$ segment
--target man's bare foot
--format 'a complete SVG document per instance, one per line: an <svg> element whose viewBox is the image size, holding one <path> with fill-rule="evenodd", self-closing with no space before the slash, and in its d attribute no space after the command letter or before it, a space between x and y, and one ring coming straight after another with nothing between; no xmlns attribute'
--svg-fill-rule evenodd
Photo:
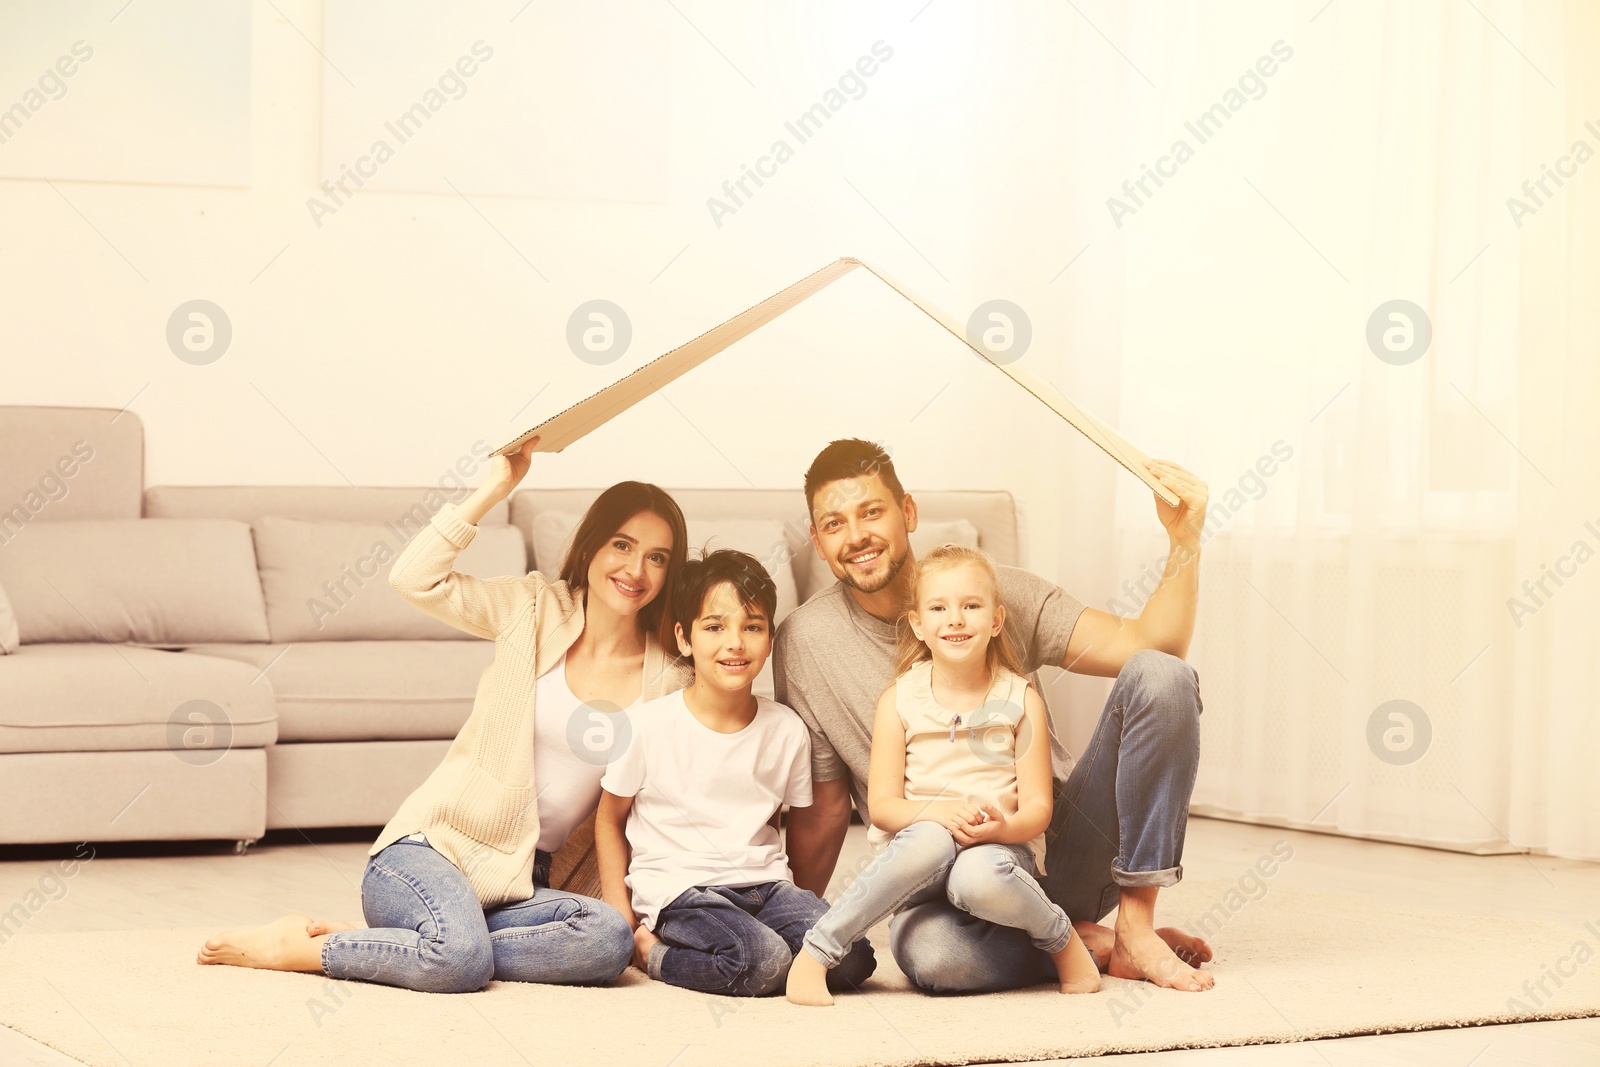
<svg viewBox="0 0 1600 1067"><path fill-rule="evenodd" d="M201 964L217 964L287 971L318 973L322 971L320 952L322 942L306 933L311 917L304 914L291 914L265 926L241 927L225 930L206 941L197 955L197 962Z"/></svg>
<svg viewBox="0 0 1600 1067"><path fill-rule="evenodd" d="M1081 920L1073 923L1073 927L1094 959L1098 970L1105 973L1109 963L1111 952L1115 942L1115 934L1113 930L1097 923Z"/></svg>
<svg viewBox="0 0 1600 1067"><path fill-rule="evenodd" d="M786 997L791 1003L808 1006L831 1006L835 1002L826 986L828 968L803 948L796 955L788 974L786 986Z"/></svg>
<svg viewBox="0 0 1600 1067"><path fill-rule="evenodd" d="M312 920L306 924L306 931L309 936L316 937L336 932L358 929L357 924L344 920Z"/></svg>
<svg viewBox="0 0 1600 1067"><path fill-rule="evenodd" d="M1196 966L1212 960L1213 955L1208 943L1202 939L1188 934L1179 929L1170 927L1161 927L1154 932L1165 941L1179 959L1188 964Z"/></svg>
<svg viewBox="0 0 1600 1067"><path fill-rule="evenodd" d="M1159 986L1184 991L1203 991L1213 988L1215 981L1213 975L1190 966L1179 958L1167 941L1153 929L1124 927L1119 925L1107 972L1114 977L1136 980L1147 980Z"/></svg>
<svg viewBox="0 0 1600 1067"><path fill-rule="evenodd" d="M1164 927L1156 929L1156 934L1165 941L1179 959L1193 967L1212 960L1213 955L1208 943L1177 928ZM1072 924L1096 962L1098 969L1103 973L1107 971L1116 936L1113 930L1098 923L1081 920Z"/></svg>
<svg viewBox="0 0 1600 1067"><path fill-rule="evenodd" d="M1101 986L1098 964L1075 927L1071 932L1068 944L1052 956L1060 984L1060 992L1065 994L1092 993L1098 991Z"/></svg>
<svg viewBox="0 0 1600 1067"><path fill-rule="evenodd" d="M1156 929L1156 933L1183 962L1195 966L1212 960L1213 955L1208 943L1177 928L1164 927ZM1072 924L1095 959L1098 969L1103 973L1107 970L1116 935L1113 930L1098 923L1081 920Z"/></svg>

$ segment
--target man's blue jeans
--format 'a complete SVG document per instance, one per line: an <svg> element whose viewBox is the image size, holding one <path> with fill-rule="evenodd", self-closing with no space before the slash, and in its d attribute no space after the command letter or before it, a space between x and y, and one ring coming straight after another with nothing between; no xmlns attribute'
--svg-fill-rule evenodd
<svg viewBox="0 0 1600 1067"><path fill-rule="evenodd" d="M827 902L785 880L746 886L690 888L660 911L653 931L662 941L652 947L647 963L649 975L656 980L710 994L730 996L765 996L784 989L789 968L807 932L828 909ZM827 980L831 989L856 988L873 973L876 963L871 945L865 939L856 942Z"/></svg>
<svg viewBox="0 0 1600 1067"><path fill-rule="evenodd" d="M1057 782L1052 822L1047 834L1045 893L1073 920L1097 921L1116 907L1122 887L1172 886L1182 878L1181 859L1188 814L1199 758L1199 718L1202 708L1196 672L1186 662L1160 651L1144 650L1131 656L1118 676L1090 743L1065 783ZM1050 957L1032 945L1026 932L979 920L944 900L903 909L891 923L891 949L901 970L921 989L944 992L989 992L1056 980Z"/></svg>

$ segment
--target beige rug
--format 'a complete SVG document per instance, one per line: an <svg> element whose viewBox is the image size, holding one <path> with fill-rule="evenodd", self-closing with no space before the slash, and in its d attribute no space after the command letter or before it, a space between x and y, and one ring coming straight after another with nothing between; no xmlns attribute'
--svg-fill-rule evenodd
<svg viewBox="0 0 1600 1067"><path fill-rule="evenodd" d="M1295 1041L1328 1036L1600 1014L1600 916L1586 928L1379 909L1357 898L1272 887L1254 901L1229 882L1188 882L1163 894L1163 920L1191 928L1207 914L1218 986L1207 994L1182 994L1110 978L1096 995L1065 997L1046 987L982 997L930 997L910 990L887 953L883 928L875 933L881 968L866 994L841 997L835 1009L800 1009L780 1000L722 1000L652 983L632 970L615 989L580 989L498 982L476 995L431 995L357 983L339 986L322 977L196 966L193 952L208 930L19 935L0 947L0 1022L89 1064L341 1065L470 1063L474 1067L580 1064L645 1067L953 1064L1079 1056L1107 1052Z"/></svg>

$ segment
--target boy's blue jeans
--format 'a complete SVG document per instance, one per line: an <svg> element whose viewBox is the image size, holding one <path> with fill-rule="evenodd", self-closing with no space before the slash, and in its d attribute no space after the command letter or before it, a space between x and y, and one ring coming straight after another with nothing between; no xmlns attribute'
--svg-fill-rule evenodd
<svg viewBox="0 0 1600 1067"><path fill-rule="evenodd" d="M361 887L364 918L371 928L337 932L326 937L321 954L324 973L336 979L358 979L427 992L468 992L480 989L491 980L570 984L606 983L618 977L630 962L634 943L626 920L610 905L595 899L548 888L549 856L539 852L535 864L535 893L531 899L484 911L469 881L454 864L423 841L401 839L369 859Z"/></svg>
<svg viewBox="0 0 1600 1067"><path fill-rule="evenodd" d="M652 948L646 966L651 977L669 984L717 995L762 996L782 991L793 959L808 931L828 909L826 902L786 880L736 887L697 887L684 891L659 913L653 932L662 940ZM865 939L856 942L829 976L829 987L838 989L856 988L872 974L877 963L871 946Z"/></svg>
<svg viewBox="0 0 1600 1067"><path fill-rule="evenodd" d="M1066 782L1056 782L1053 816L1046 840L1048 874L1040 881L1047 895L1074 920L1097 921L1116 907L1123 887L1172 886L1179 881L1188 810L1198 767L1201 702L1196 671L1182 660L1160 651L1143 650L1130 657L1118 676L1091 741ZM891 921L891 949L902 971L920 989L944 992L991 992L1056 980L1053 964L1023 931L983 921L943 900L906 907Z"/></svg>

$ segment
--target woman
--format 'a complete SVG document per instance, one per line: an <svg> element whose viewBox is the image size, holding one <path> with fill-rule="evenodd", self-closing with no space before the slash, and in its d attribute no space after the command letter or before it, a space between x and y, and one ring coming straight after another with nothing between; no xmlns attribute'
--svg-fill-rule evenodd
<svg viewBox="0 0 1600 1067"><path fill-rule="evenodd" d="M473 710L439 766L400 808L370 850L361 893L367 929L292 914L269 925L228 930L205 942L197 962L323 973L337 979L357 978L421 991L462 992L480 989L491 979L563 983L608 982L630 962L634 943L626 920L600 899L551 888L553 855L571 840L556 884L598 886L588 842L609 750L626 741L625 718L599 709L622 708L683 688L693 669L670 655L670 580L686 558L686 528L681 512L666 492L651 484L624 481L605 491L583 517L557 582L537 573L484 580L452 571L454 559L472 540L481 517L510 494L528 470L537 436L512 456L495 457L488 480L460 505L444 507L394 562L389 583L414 605L455 627L495 642L495 657L479 683Z"/></svg>

